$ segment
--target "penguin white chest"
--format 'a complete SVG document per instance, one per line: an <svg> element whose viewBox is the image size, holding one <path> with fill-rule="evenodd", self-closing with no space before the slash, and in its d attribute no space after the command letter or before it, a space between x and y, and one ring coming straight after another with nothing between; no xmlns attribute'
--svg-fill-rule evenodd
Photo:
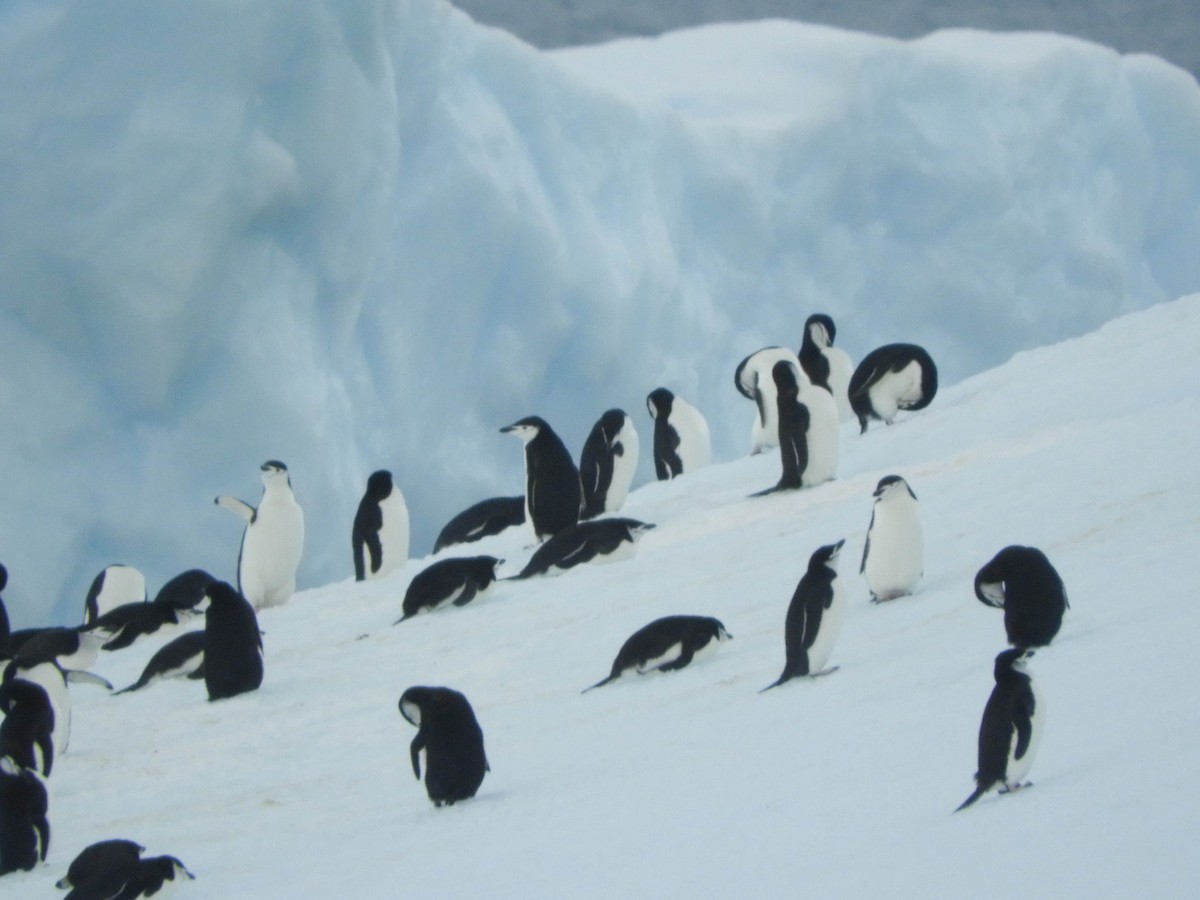
<svg viewBox="0 0 1200 900"><path fill-rule="evenodd" d="M923 572L923 534L919 517L917 502L907 495L901 495L878 503L874 507L874 520L868 536L869 546L864 565L864 577L873 596L879 600L889 600L909 594L914 590Z"/></svg>
<svg viewBox="0 0 1200 900"><path fill-rule="evenodd" d="M823 347L822 352L829 365L830 371L828 380L830 389L836 402L840 422L852 421L855 417L848 396L849 384L855 368L848 354L839 347Z"/></svg>
<svg viewBox="0 0 1200 900"><path fill-rule="evenodd" d="M907 408L922 399L921 388L922 370L919 362L913 360L898 372L889 372L868 389L868 394L872 408L879 417L889 424L893 421L899 409Z"/></svg>
<svg viewBox="0 0 1200 900"><path fill-rule="evenodd" d="M378 536L382 550L382 560L378 571L372 573L370 565L370 552L364 548L365 560L364 571L368 579L378 579L404 566L408 559L410 535L410 521L406 504L399 490L395 489L380 503L382 523Z"/></svg>
<svg viewBox="0 0 1200 900"><path fill-rule="evenodd" d="M627 415L625 421L614 443L620 447L620 455L614 453L612 476L605 502L605 511L610 513L619 511L626 499L636 471L640 450L638 433Z"/></svg>
<svg viewBox="0 0 1200 900"><path fill-rule="evenodd" d="M247 527L243 539L239 576L242 593L257 610L281 604L287 601L295 590L295 574L301 558L304 539L304 525L303 512L289 490L276 491L267 489L252 521Z"/></svg>
<svg viewBox="0 0 1200 900"><path fill-rule="evenodd" d="M808 460L801 479L802 485L806 487L820 484L835 477L838 463L840 422L836 401L829 391L811 384L801 385L800 400L807 408L809 413L809 425L806 437Z"/></svg>
<svg viewBox="0 0 1200 900"><path fill-rule="evenodd" d="M841 578L836 576L831 584L832 592L832 599L829 607L821 611L820 623L815 639L808 651L809 672L814 675L825 668L832 654L833 648L840 634L844 617L845 598Z"/></svg>
<svg viewBox="0 0 1200 900"><path fill-rule="evenodd" d="M675 430L679 440L678 454L683 466L683 472L687 473L708 465L711 458L711 440L708 425L702 414L694 407L676 397L669 422L671 427Z"/></svg>
<svg viewBox="0 0 1200 900"><path fill-rule="evenodd" d="M1032 680L1030 686L1034 696L1034 710L1031 719L1031 730L1029 744L1021 759L1015 759L1017 740L1016 728L1013 729L1006 768L1005 782L1008 789L1015 789L1023 783L1030 770L1040 742L1045 723L1044 712L1044 700Z"/></svg>

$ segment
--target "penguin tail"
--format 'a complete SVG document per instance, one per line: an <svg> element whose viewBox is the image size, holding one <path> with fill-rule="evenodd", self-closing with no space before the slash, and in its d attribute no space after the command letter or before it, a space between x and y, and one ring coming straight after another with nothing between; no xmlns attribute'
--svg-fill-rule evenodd
<svg viewBox="0 0 1200 900"><path fill-rule="evenodd" d="M777 687L788 681L790 676L786 673L779 677L776 681L758 691L760 694Z"/></svg>
<svg viewBox="0 0 1200 900"><path fill-rule="evenodd" d="M983 796L992 786L990 783L983 782L979 782L974 792L961 803L955 810L955 813L971 805Z"/></svg>
<svg viewBox="0 0 1200 900"><path fill-rule="evenodd" d="M404 621L410 619L414 615L406 613L399 619L394 622L393 621L393 625L397 625Z"/></svg>
<svg viewBox="0 0 1200 900"><path fill-rule="evenodd" d="M615 680L620 674L615 674L607 677L580 692L584 693L605 685Z"/></svg>
<svg viewBox="0 0 1200 900"><path fill-rule="evenodd" d="M120 690L114 692L114 696L138 690L144 687L149 683L149 679L139 679L138 681Z"/></svg>

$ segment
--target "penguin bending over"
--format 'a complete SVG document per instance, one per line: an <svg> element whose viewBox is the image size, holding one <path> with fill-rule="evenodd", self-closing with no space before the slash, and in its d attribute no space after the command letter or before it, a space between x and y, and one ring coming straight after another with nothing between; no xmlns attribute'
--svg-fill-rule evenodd
<svg viewBox="0 0 1200 900"><path fill-rule="evenodd" d="M425 785L430 800L438 807L474 797L490 767L484 749L483 734L470 704L462 693L445 687L413 686L404 691L398 703L401 715L419 730L410 747L411 762L416 779L421 779L420 752L424 749L426 764Z"/></svg>
<svg viewBox="0 0 1200 900"><path fill-rule="evenodd" d="M393 624L398 624L416 615L424 609L435 610L449 603L458 606L463 606L488 592L496 580L496 569L504 560L489 556L457 557L436 561L415 575L407 588L402 607L404 615Z"/></svg>
<svg viewBox="0 0 1200 900"><path fill-rule="evenodd" d="M1037 548L1017 545L1011 545L1001 550L995 557L979 570L975 578L975 595L984 604L1004 610L1004 624L1009 643L1015 647L1038 647L1048 645L1060 630L1064 614L1069 605L1063 581L1044 553Z"/></svg>
<svg viewBox="0 0 1200 900"><path fill-rule="evenodd" d="M409 515L403 495L394 484L392 474L386 470L377 470L369 476L365 493L360 502L353 525L352 540L356 581L379 579L406 564L409 550Z"/></svg>
<svg viewBox="0 0 1200 900"><path fill-rule="evenodd" d="M56 883L56 887L63 890L75 888L91 892L106 898L115 897L124 883L125 874L135 866L145 848L133 841L121 839L109 839L93 843L80 852L70 864L66 875Z"/></svg>
<svg viewBox="0 0 1200 900"><path fill-rule="evenodd" d="M879 481L873 495L875 499L859 572L865 577L873 602L882 602L912 594L923 573L923 535L916 496L903 477L890 474Z"/></svg>
<svg viewBox="0 0 1200 900"><path fill-rule="evenodd" d="M708 465L711 459L711 438L706 420L697 409L665 388L660 386L647 396L647 408L654 421L653 455L658 480L669 480Z"/></svg>
<svg viewBox="0 0 1200 900"><path fill-rule="evenodd" d="M556 575L582 564L593 562L614 562L632 557L637 543L644 533L656 526L630 518L614 517L581 522L556 534L537 549L520 573L505 580L519 580L541 575Z"/></svg>
<svg viewBox="0 0 1200 900"><path fill-rule="evenodd" d="M975 791L957 808L956 812L972 804L990 790L999 785L1001 794L1029 786L1021 781L1030 769L1043 729L1043 709L1025 664L1035 654L1033 649L1011 648L1003 651L996 657L994 668L995 685L985 707L979 731L978 760Z"/></svg>
<svg viewBox="0 0 1200 900"><path fill-rule="evenodd" d="M525 522L525 496L495 497L477 503L453 517L443 528L434 544L435 553L449 546L476 541Z"/></svg>
<svg viewBox="0 0 1200 900"><path fill-rule="evenodd" d="M542 541L579 521L583 501L582 488L578 469L562 441L543 418L528 416L499 430L503 433L516 434L524 443L526 470L526 519L531 523L537 541Z"/></svg>
<svg viewBox="0 0 1200 900"><path fill-rule="evenodd" d="M810 382L829 391L834 397L840 422L848 421L855 416L849 400L849 384L853 374L854 367L848 354L840 348L833 346L836 330L833 320L829 315L817 313L809 316L805 324L802 345L798 354L799 362Z"/></svg>
<svg viewBox="0 0 1200 900"><path fill-rule="evenodd" d="M759 692L764 692L797 677L815 677L833 673L838 667L826 668L834 643L840 632L844 613L844 593L837 570L838 557L845 540L821 547L811 555L807 570L800 580L790 602L785 621L785 667L777 680Z"/></svg>
<svg viewBox="0 0 1200 900"><path fill-rule="evenodd" d="M286 602L295 591L295 577L301 558L305 533L303 512L293 494L288 470L285 464L276 460L269 460L260 467L264 489L258 508L228 495L218 496L214 502L236 514L246 522L238 562L238 589L255 609L259 610Z"/></svg>
<svg viewBox="0 0 1200 900"><path fill-rule="evenodd" d="M206 630L196 630L180 635L162 646L150 658L136 682L115 693L122 694L138 690L155 681L181 677L198 680L204 677L204 650L206 638Z"/></svg>
<svg viewBox="0 0 1200 900"><path fill-rule="evenodd" d="M582 519L591 519L603 514L617 512L625 501L637 467L639 451L639 437L631 419L622 409L607 410L593 427L583 447L579 469L583 492Z"/></svg>
<svg viewBox="0 0 1200 900"><path fill-rule="evenodd" d="M20 678L14 678L0 685L0 710L5 716L0 722L0 754L11 756L20 767L35 771L47 777L51 774L54 758L53 734L55 721L54 711L46 690L39 684Z"/></svg>
<svg viewBox="0 0 1200 900"><path fill-rule="evenodd" d="M772 374L774 366L781 362L790 362L800 371L801 362L788 348L770 346L759 350L743 359L735 369L734 384L740 394L755 402L756 410L751 430L751 456L779 446L777 412L776 387Z"/></svg>
<svg viewBox="0 0 1200 900"><path fill-rule="evenodd" d="M624 642L613 663L609 676L585 689L584 692L606 685L630 671L646 674L652 671L666 672L678 670L690 664L703 651L715 650L720 643L732 637L717 618L692 615L675 615L657 619L637 631Z"/></svg>
<svg viewBox="0 0 1200 900"><path fill-rule="evenodd" d="M209 700L213 701L255 690L260 686L263 678L263 645L254 607L227 583L216 581L207 588L209 603L206 613L204 648L204 677Z"/></svg>
<svg viewBox="0 0 1200 900"><path fill-rule="evenodd" d="M115 564L107 567L97 574L90 587L85 600L84 625L91 625L104 615L120 606L135 603L145 603L147 596L145 576L138 569L122 564Z"/></svg>
<svg viewBox="0 0 1200 900"><path fill-rule="evenodd" d="M900 343L885 345L870 352L860 363L853 373L848 389L850 403L860 423L860 433L866 432L870 418L880 419L890 426L899 410L919 410L929 405L935 397L938 386L937 368L928 352L918 345Z"/></svg>
<svg viewBox="0 0 1200 900"><path fill-rule="evenodd" d="M0 876L19 870L30 871L46 858L50 841L50 827L48 819L48 800L45 785L35 772L21 766L10 756L2 756L0 760Z"/></svg>

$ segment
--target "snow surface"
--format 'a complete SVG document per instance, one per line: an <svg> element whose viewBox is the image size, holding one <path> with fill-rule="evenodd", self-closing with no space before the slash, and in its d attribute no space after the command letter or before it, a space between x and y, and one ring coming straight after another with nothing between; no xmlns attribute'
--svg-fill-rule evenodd
<svg viewBox="0 0 1200 900"><path fill-rule="evenodd" d="M798 344L803 321L813 310L832 313L852 358L897 339L926 344L950 385L1026 349L1081 334L1116 316L1200 289L1200 91L1193 77L1153 57L1127 56L1073 39L950 32L910 43L780 22L698 32L590 56L591 76L435 0L77 4L63 0L9 0L0 7L0 404L0 559L9 567L13 625L76 621L92 576L113 561L138 566L153 589L191 566L232 579L241 526L210 503L219 492L257 501L259 464L273 457L287 462L309 526L300 586L326 584L351 572L350 525L369 472L389 467L408 502L418 556L453 514L487 496L516 494L522 483L522 456L497 428L529 413L545 416L575 453L603 410L620 405L647 431L644 395L661 384L694 402L710 422L717 461L743 454L750 411L730 383L735 362L765 344ZM595 71L628 67L661 74L637 98L596 80ZM693 82L686 109L662 101L684 71ZM696 77L693 57L714 71L733 58L729 80Z"/></svg>
<svg viewBox="0 0 1200 900"><path fill-rule="evenodd" d="M262 613L267 673L260 691L211 705L195 682L167 682L121 698L76 685L72 749L54 766L51 857L40 869L3 878L8 900L47 897L75 853L94 840L121 836L180 857L197 876L189 897L796 897L1192 897L1200 887L1200 861L1193 849L1200 819L1189 777L1200 720L1195 700L1197 608L1193 560L1198 517L1193 478L1200 391L1200 294L1113 321L1087 337L1019 354L1010 363L946 388L931 407L858 437L847 424L839 480L800 492L750 499L746 495L777 480L778 455L739 459L633 491L623 512L657 523L631 560L525 582L502 582L486 600L393 625L408 581L427 559L378 582L329 584ZM1035 788L951 813L972 788L978 723L1004 636L1001 615L973 598L973 573L1000 548L1015 541L1041 546L1065 580L1071 603L1061 634L1030 665L1046 698L1047 730L1031 773ZM474 801L434 810L408 767L409 728L395 707L402 690L417 683L464 690L481 721L492 770ZM842 537L848 609L831 676L756 695L782 668L785 609L812 549ZM857 567L878 477L904 474L920 499L926 538L926 573L914 597L872 606ZM708 659L675 674L627 678L581 697L580 690L604 676L624 638L654 618L673 613L716 615L735 637ZM164 635L99 659L95 669L121 685L133 680ZM530 555L517 528L476 546L506 557L509 575Z"/></svg>

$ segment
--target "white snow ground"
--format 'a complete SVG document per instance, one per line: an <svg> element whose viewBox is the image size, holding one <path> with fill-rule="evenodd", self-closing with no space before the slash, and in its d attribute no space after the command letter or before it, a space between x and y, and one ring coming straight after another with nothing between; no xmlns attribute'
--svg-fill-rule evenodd
<svg viewBox="0 0 1200 900"><path fill-rule="evenodd" d="M266 679L256 693L210 705L198 683L165 683L122 698L77 686L71 747L52 776L53 843L46 867L2 879L6 899L46 898L76 852L91 841L122 835L182 858L199 878L180 896L281 898L343 896L605 898L618 897L1193 897L1200 888L1199 817L1191 775L1199 726L1194 559L1199 518L1194 480L1200 388L1200 294L1112 321L1084 338L1019 354L1007 364L945 389L928 409L858 437L847 425L838 480L803 492L747 500L778 477L778 456L744 458L633 491L623 512L657 523L632 560L541 580L503 584L485 601L391 625L418 561L382 582L320 586L265 614ZM1033 661L1048 708L1047 731L1031 774L1035 788L951 814L972 787L977 726L1003 636L1000 614L973 599L976 569L1008 542L1044 548L1066 582L1072 605L1058 639ZM403 688L438 683L465 691L484 729L492 770L475 800L437 811L408 769L409 728L395 707ZM813 548L841 537L850 605L831 676L756 695L781 669L783 613ZM927 548L925 576L915 596L872 607L857 568L876 480L892 471L905 475L921 501ZM624 637L655 617L680 612L716 615L735 636L712 657L676 674L625 679L582 697L578 692L604 675ZM122 686L132 680L162 638L101 658L95 668ZM514 573L529 554L527 533L517 530L464 549L502 554Z"/></svg>

